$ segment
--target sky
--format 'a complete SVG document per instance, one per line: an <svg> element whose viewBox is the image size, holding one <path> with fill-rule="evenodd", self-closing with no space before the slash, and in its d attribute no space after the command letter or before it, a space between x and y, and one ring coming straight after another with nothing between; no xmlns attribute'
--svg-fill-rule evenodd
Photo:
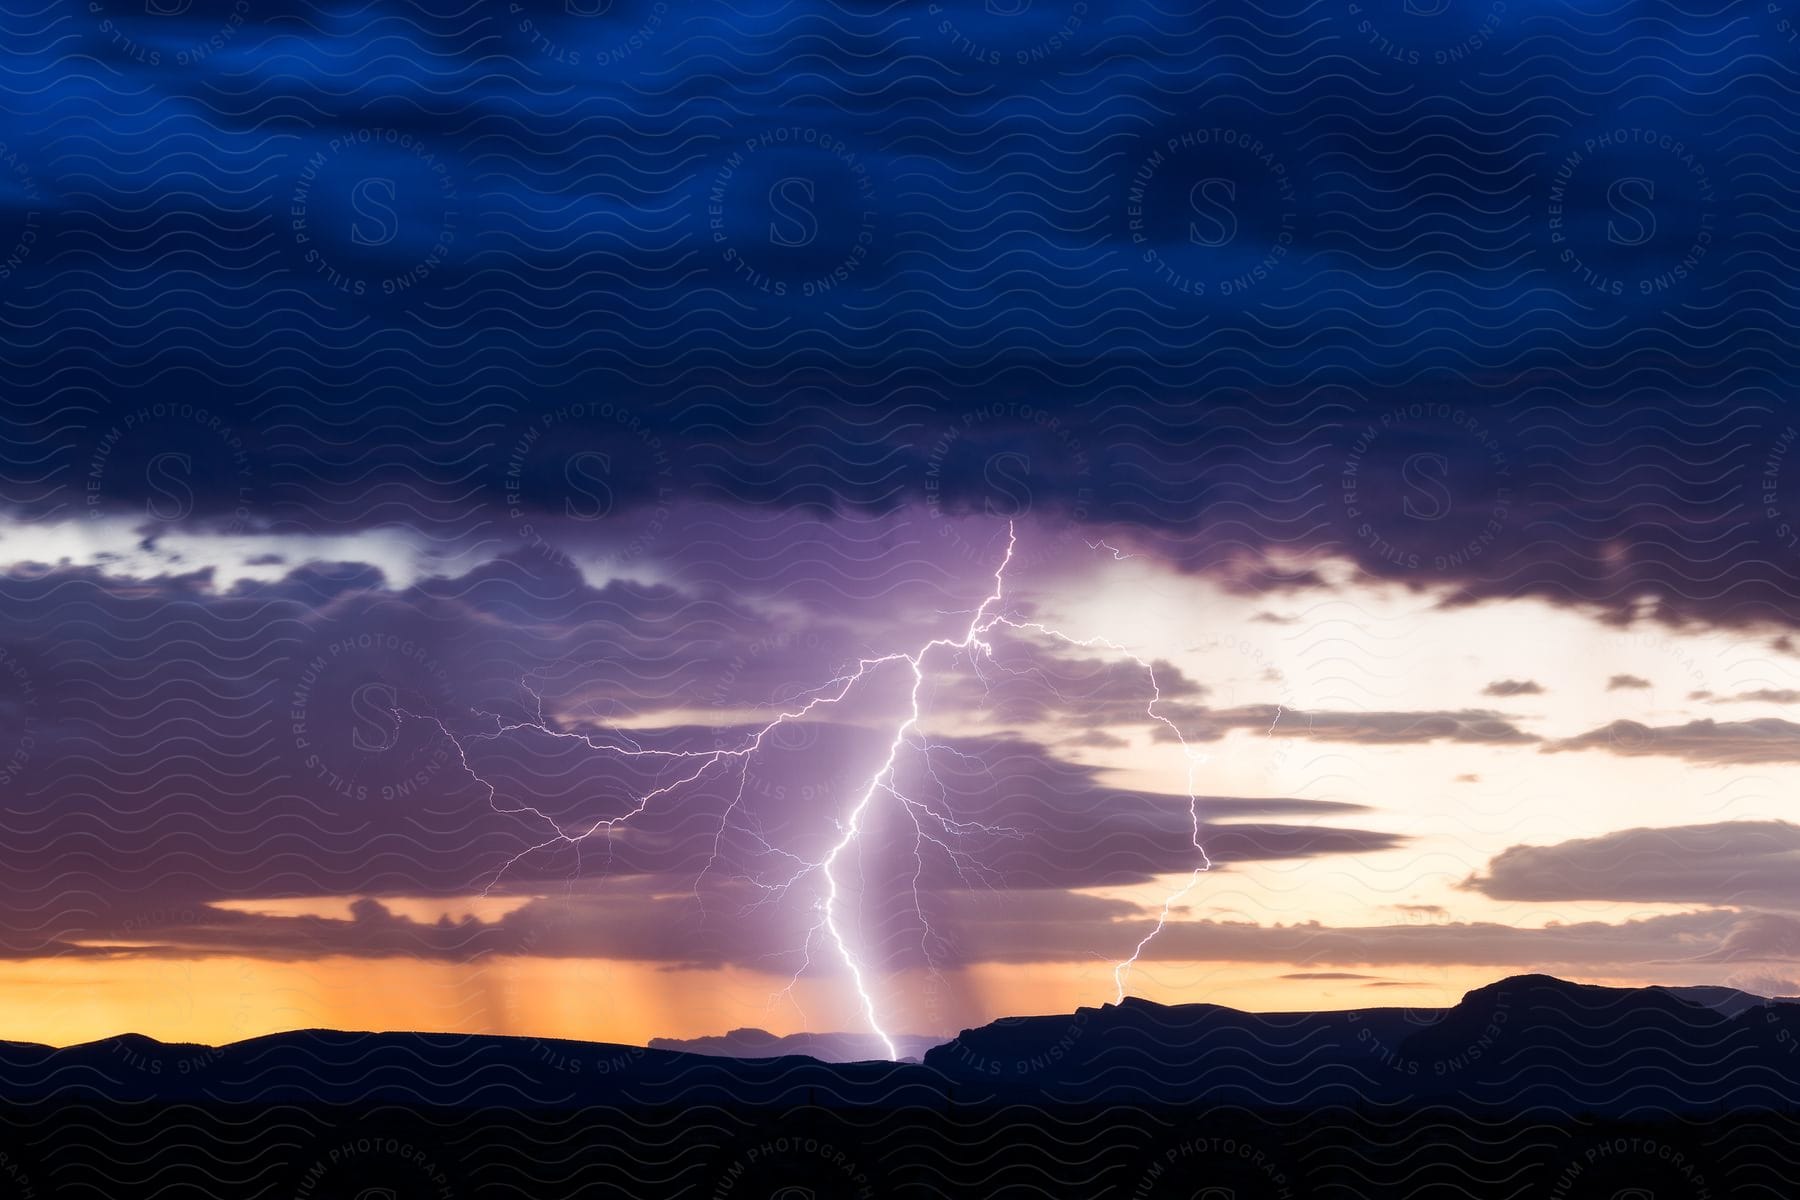
<svg viewBox="0 0 1800 1200"><path fill-rule="evenodd" d="M633 1042L755 1028L945 1035L998 1017L1141 997L1269 1010L1441 1005L1509 973L1800 993L1799 640L1792 123L1800 50L1780 5L1313 3L1094 6L1057 0L681 7L639 0L494 5L110 0L7 14L0 77L0 378L0 1005L9 1038L66 1044L128 1031L214 1044L290 1028L437 1029Z"/></svg>

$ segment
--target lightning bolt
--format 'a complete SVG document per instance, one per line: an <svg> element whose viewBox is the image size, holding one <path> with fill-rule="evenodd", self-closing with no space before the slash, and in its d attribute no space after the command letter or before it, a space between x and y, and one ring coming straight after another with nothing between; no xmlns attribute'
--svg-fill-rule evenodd
<svg viewBox="0 0 1800 1200"><path fill-rule="evenodd" d="M1112 546L1104 540L1084 543L1092 550L1105 550L1111 553L1114 561L1123 561L1128 559L1145 557L1142 555L1126 553L1118 548Z"/></svg>
<svg viewBox="0 0 1800 1200"><path fill-rule="evenodd" d="M927 678L926 661L935 652L966 654L979 677L982 662L995 663L990 636L997 628L1038 635L1078 649L1102 648L1130 660L1146 673L1151 694L1145 715L1171 732L1184 755L1191 841L1199 860L1180 888L1165 897L1156 923L1114 969L1115 1000L1123 1001L1130 972L1211 863L1201 843L1196 772L1205 757L1191 748L1174 722L1156 709L1163 697L1153 664L1108 637L1075 637L1035 621L1016 620L1002 612L1007 572L1017 545L1016 529L1010 525L1005 553L995 570L993 590L979 604L961 636L932 639L912 651L861 659L854 668L803 693L805 702L765 723L737 747L704 751L645 748L615 729L609 738L553 727L544 715L542 696L526 682L526 689L535 701L535 720L505 722L495 713L477 714L494 722L492 730L457 735L438 717L396 709L396 719L429 721L455 746L461 767L487 790L490 806L499 813L535 817L555 833L507 859L482 891L487 896L513 866L533 853L561 844L577 847L602 833L607 837L661 800L717 771L738 766L738 789L721 816L711 856L695 882L695 894L723 851L723 840L745 798L750 763L776 729L850 697L857 685L879 669L903 663L912 675L908 711L895 728L885 756L839 824L839 836L822 857L811 861L774 845L749 830L759 849L792 864L791 874L777 883L752 882L768 900L782 897L803 880L816 875L823 881L823 896L800 951L803 959L786 990L790 992L811 966L813 941L821 934L835 947L858 997L861 1015L892 1060L899 1057L897 1045L883 1025L864 967L840 923L839 861L855 846L878 796L892 796L911 819L915 830L914 912L923 926L922 947L933 935L918 890L926 841L944 851L966 881L965 855L953 846L958 837L970 832L1017 837L1017 830L959 821L900 791L896 777L902 753L912 745L923 717L921 695ZM678 779L638 795L624 813L569 830L550 815L528 804L502 807L497 786L482 776L470 761L465 742L488 742L526 731L628 758L660 759L689 768ZM942 787L930 762L931 751L961 753L919 738L927 773ZM1115 558L1130 557L1103 543L1090 548L1111 550Z"/></svg>

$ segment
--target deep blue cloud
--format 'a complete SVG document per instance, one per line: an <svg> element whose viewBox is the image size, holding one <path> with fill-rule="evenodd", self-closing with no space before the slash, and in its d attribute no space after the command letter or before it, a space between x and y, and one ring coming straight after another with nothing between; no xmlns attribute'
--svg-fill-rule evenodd
<svg viewBox="0 0 1800 1200"><path fill-rule="evenodd" d="M1270 547L1343 553L1379 576L1625 607L1648 593L1666 614L1741 620L1789 610L1796 481L1790 404L1793 49L1765 5L1685 15L1642 4L1590 15L1552 4L1203 6L939 3L688 9L651 0L357 8L180 1L48 9L18 18L0 80L10 116L0 175L0 319L6 326L5 500L30 517L109 511L318 531L401 521L444 539L518 539L533 515L612 515L684 497L848 514L909 504L1135 524L1197 569Z"/></svg>

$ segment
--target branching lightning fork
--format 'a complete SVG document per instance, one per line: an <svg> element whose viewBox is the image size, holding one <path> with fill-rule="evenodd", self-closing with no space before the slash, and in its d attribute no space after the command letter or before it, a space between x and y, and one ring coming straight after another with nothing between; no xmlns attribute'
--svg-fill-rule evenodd
<svg viewBox="0 0 1800 1200"><path fill-rule="evenodd" d="M859 660L855 668L810 690L804 703L764 724L736 748L693 751L651 749L601 740L589 734L552 728L538 703L536 720L503 724L496 715L493 730L457 738L438 717L402 712L397 717L429 721L455 746L463 768L486 788L497 811L534 816L556 833L507 859L488 886L489 891L513 865L535 852L561 844L578 845L602 833L608 836L663 798L721 768L739 767L738 790L722 815L711 858L694 885L696 891L721 854L723 839L744 799L750 762L774 730L847 698L859 682L881 668L904 663L913 675L908 712L896 727L886 755L839 824L840 836L821 859L809 860L757 838L760 848L792 863L794 873L778 883L757 885L770 895L783 895L801 880L817 875L823 882L823 897L815 905L819 918L808 931L791 988L810 967L813 940L822 933L834 945L857 992L863 1016L891 1059L899 1057L896 1044L882 1023L861 962L841 924L838 863L855 844L879 795L898 800L915 827L914 907L928 940L932 933L917 891L926 841L944 851L959 871L978 866L951 845L958 835L977 830L990 835L1018 836L1015 830L959 822L897 789L896 774L902 751L912 743L922 719L921 692L926 681L925 659L935 651L967 652L978 674L982 660L993 661L993 646L986 639L997 627L1035 634L1078 648L1102 648L1129 659L1146 672L1151 692L1145 714L1175 735L1185 759L1191 838L1199 860L1182 886L1164 899L1156 924L1114 969L1116 1000L1123 1000L1129 975L1148 945L1166 925L1174 909L1211 864L1201 843L1195 771L1205 757L1192 749L1174 723L1156 709L1162 697L1153 664L1105 637L1077 638L1036 622L1014 620L997 609L1004 599L1005 575L1017 543L1016 530L1010 527L1006 551L994 574L994 590L981 601L962 636L933 639L912 651ZM585 744L589 748L631 758L655 758L694 764L680 778L639 795L626 812L569 831L551 816L529 805L501 809L497 789L470 764L464 742L490 741L524 731ZM932 777L929 754L935 747L919 739Z"/></svg>

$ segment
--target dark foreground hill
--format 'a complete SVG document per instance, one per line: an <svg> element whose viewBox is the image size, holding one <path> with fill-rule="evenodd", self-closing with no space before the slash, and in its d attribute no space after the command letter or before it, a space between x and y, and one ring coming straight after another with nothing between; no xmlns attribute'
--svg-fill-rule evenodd
<svg viewBox="0 0 1800 1200"><path fill-rule="evenodd" d="M1800 1100L1800 1005L1675 990L1590 988L1533 975L1475 990L1452 1010L1255 1015L1209 1005L1159 1006L1142 1002L992 1023L927 1052L923 1064L825 1064L809 1058L733 1059L657 1049L535 1039L305 1031L216 1047L169 1045L131 1036L61 1050L16 1043L0 1046L0 1196L207 1196L378 1200L470 1196L732 1197L747 1200L883 1196L1154 1197L1219 1200L1340 1195L1570 1197L1791 1196Z"/></svg>

